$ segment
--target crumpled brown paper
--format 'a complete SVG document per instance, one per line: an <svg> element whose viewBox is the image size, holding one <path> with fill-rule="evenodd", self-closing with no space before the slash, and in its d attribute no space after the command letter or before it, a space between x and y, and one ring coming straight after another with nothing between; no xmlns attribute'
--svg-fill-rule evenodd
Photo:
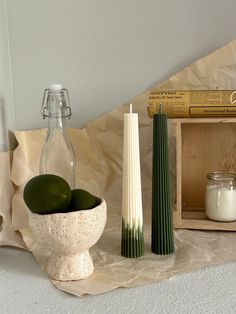
<svg viewBox="0 0 236 314"><path fill-rule="evenodd" d="M95 271L93 275L84 280L69 282L51 281L57 288L79 296L86 294L99 294L120 287L132 287L160 281L171 277L179 273L195 270L203 266L230 261L236 261L236 232L222 232L179 230L175 230L175 253L169 256L159 256L152 254L150 249L151 195L152 121L148 118L147 109L149 90L142 94L129 101L133 103L133 110L139 114L140 141L144 221L145 241L145 255L138 259L128 259L120 256L121 226L121 200L123 129L123 113L128 111L128 102L117 109L88 124L86 128L81 130L75 129L69 130L78 161L76 172L76 185L106 199L108 207L108 218L105 230L101 239L90 251L95 264ZM16 187L14 190L12 184L8 179L7 173L0 177L0 216L4 217L0 221L0 245L12 245L30 249L43 269L48 259L44 249L34 242L28 226L26 210L22 197L22 192L25 184L28 179L38 174L39 159L46 129L30 131L16 131L15 135L19 143L13 154L13 161L11 169L11 179ZM199 60L161 84L150 89L234 89L236 84L236 40L226 46ZM171 170L173 179L175 172L175 154L174 137L170 132ZM9 170L10 162L8 153L0 153L0 161L1 173Z"/></svg>
<svg viewBox="0 0 236 314"><path fill-rule="evenodd" d="M10 179L11 164L12 156L11 152L0 152L0 245L8 245L17 246L22 248L27 249L27 247L24 242L21 234L17 230L14 225L12 221L11 202L11 198L15 192L15 188L12 183Z"/></svg>

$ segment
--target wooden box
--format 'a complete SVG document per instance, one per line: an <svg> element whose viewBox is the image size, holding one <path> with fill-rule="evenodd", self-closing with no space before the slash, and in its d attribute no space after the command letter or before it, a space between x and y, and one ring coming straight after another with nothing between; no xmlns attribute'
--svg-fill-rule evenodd
<svg viewBox="0 0 236 314"><path fill-rule="evenodd" d="M236 172L236 118L207 118L193 119L178 119L173 120L173 125L175 129L176 139L176 205L174 211L174 227L179 228L196 229L236 231L236 222L218 222L210 220L206 217L204 208L205 198L206 177L207 173L215 171Z"/></svg>

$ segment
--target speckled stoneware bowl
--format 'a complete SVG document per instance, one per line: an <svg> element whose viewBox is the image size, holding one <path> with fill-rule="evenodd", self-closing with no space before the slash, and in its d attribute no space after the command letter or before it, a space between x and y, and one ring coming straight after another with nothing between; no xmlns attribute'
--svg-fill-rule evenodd
<svg viewBox="0 0 236 314"><path fill-rule="evenodd" d="M29 225L32 231L34 238L38 243L49 251L50 256L48 260L46 269L49 276L54 279L62 281L77 280L87 277L93 273L94 267L92 259L89 253L89 248L93 246L99 239L103 231L106 222L107 210L105 199L101 199L101 204L92 209L64 213L60 213L43 215L35 214L29 211Z"/></svg>

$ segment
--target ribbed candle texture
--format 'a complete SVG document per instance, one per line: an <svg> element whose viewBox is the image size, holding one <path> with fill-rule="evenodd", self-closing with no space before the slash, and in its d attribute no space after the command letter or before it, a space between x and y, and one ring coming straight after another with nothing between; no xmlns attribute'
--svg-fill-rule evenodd
<svg viewBox="0 0 236 314"><path fill-rule="evenodd" d="M132 113L132 104L130 107L130 113L124 113L124 132L123 155L123 171L122 194L122 229L121 250L121 254L126 257L133 258L139 257L143 255L144 248L143 225L142 199L141 186L140 162L139 141L138 118L138 113Z"/></svg>
<svg viewBox="0 0 236 314"><path fill-rule="evenodd" d="M168 142L167 118L165 114L160 112L161 113L153 115L153 152L152 197L152 226L151 249L153 253L161 255L166 255L174 252L173 222L172 198L171 193L169 171Z"/></svg>

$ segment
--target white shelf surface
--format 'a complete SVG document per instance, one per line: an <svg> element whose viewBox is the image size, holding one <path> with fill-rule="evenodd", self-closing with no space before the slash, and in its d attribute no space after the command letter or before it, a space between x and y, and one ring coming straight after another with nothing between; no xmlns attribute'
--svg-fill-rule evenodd
<svg viewBox="0 0 236 314"><path fill-rule="evenodd" d="M196 272L183 274L164 282L136 288L124 289L119 289L97 296L85 296L81 298L68 294L58 290L51 284L46 275L35 261L31 253L16 248L6 247L0 247L0 313L18 314L57 313L80 313L85 314L89 313L98 314L110 313L114 314L119 313L131 314L146 313L170 313L178 314L209 313L220 314L224 313L231 314L236 313L236 263L230 263L204 268Z"/></svg>

